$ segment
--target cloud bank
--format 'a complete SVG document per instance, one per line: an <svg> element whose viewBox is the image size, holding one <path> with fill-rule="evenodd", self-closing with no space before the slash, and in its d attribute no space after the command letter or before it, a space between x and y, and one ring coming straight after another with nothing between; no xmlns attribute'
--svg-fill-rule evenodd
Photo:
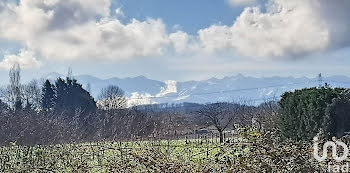
<svg viewBox="0 0 350 173"><path fill-rule="evenodd" d="M230 50L236 52L241 55L252 57L275 57L296 56L331 49L336 49L345 46L349 46L350 37L346 37L350 27L349 21L350 13L349 9L350 5L350 1L344 0L329 1L327 0L315 0L311 1L299 0L271 0L267 5L267 11L262 13L262 9L258 7L247 7L236 20L232 26L220 25L214 25L208 28L203 29L198 32L201 44L204 49L212 52Z"/></svg>
<svg viewBox="0 0 350 173"><path fill-rule="evenodd" d="M159 19L148 19L144 21L133 19L127 23L122 23L118 18L111 15L111 0L53 0L49 1L37 0L20 0L20 3L0 2L0 38L12 41L19 41L27 51L38 53L41 57L63 61L70 60L116 60L139 57L165 56L169 54L184 55L204 54L212 56L222 52L254 58L275 58L298 57L306 54L331 50L350 46L350 40L348 34L350 30L350 1L346 0L292 0L270 0L264 9L260 7L246 7L237 19L232 19L234 25L215 25L199 30L197 35L191 35L183 31L169 33L165 24ZM231 4L241 5L253 3L253 0L230 0ZM120 16L124 15L120 8L113 12ZM2 63L9 60L6 56ZM35 59L30 57L34 65ZM9 59L17 59L13 57Z"/></svg>
<svg viewBox="0 0 350 173"><path fill-rule="evenodd" d="M22 50L16 55L11 54L9 55L5 55L3 60L1 61L0 62L0 69L4 70L8 70L16 63L18 63L19 64L21 68L26 69L40 68L42 64L40 61L38 61L34 54L34 52L26 50Z"/></svg>
<svg viewBox="0 0 350 173"><path fill-rule="evenodd" d="M17 40L22 42L25 47L39 53L43 56L48 58L62 60L72 60L84 58L93 59L119 59L140 56L152 56L161 55L164 45L168 44L166 32L166 28L162 21L157 19L150 19L146 21L140 21L133 19L129 24L123 24L116 18L112 18L109 13L111 0L56 0L52 1L32 0L31 1L21 0L19 4L9 4L1 3L0 8L0 37L10 40Z"/></svg>

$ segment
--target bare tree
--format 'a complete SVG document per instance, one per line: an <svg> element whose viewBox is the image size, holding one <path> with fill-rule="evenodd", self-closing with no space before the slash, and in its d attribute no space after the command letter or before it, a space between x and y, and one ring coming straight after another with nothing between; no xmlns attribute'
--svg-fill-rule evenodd
<svg viewBox="0 0 350 173"><path fill-rule="evenodd" d="M197 111L198 114L205 117L209 119L211 124L214 125L220 136L220 143L224 142L223 135L223 133L228 126L233 122L235 115L233 107L236 105L228 103L222 102L224 103L220 103L208 104L204 106L204 107Z"/></svg>
<svg viewBox="0 0 350 173"><path fill-rule="evenodd" d="M256 122L259 123L260 127L260 128L267 129L271 129L276 128L278 118L277 117L280 108L277 101L268 101L263 103L258 106L255 114L256 118Z"/></svg>
<svg viewBox="0 0 350 173"><path fill-rule="evenodd" d="M255 121L256 107L243 102L242 101L236 109L237 113L237 120L239 125L244 127L248 126L252 126L252 121L256 122ZM260 126L260 125L261 124L257 125Z"/></svg>
<svg viewBox="0 0 350 173"><path fill-rule="evenodd" d="M22 85L20 79L21 81L21 76L20 74L21 70L19 64L15 63L12 67L9 72L9 80L10 84L7 86L0 89L0 97L8 104L10 108L16 111L16 110L20 109L24 106L30 108L37 107L39 106L40 96L40 88L38 85L38 81L34 80L25 85Z"/></svg>
<svg viewBox="0 0 350 173"><path fill-rule="evenodd" d="M10 85L8 86L7 91L7 98L10 105L14 110L19 109L22 104L21 90L20 75L20 71L21 71L20 67L18 63L15 63L11 68L9 72Z"/></svg>
<svg viewBox="0 0 350 173"><path fill-rule="evenodd" d="M100 109L109 110L121 109L126 108L126 100L124 91L120 88L117 86L111 85L107 87L102 89L100 94L98 98L99 100L97 104Z"/></svg>
<svg viewBox="0 0 350 173"><path fill-rule="evenodd" d="M26 107L31 108L39 108L40 104L41 94L41 90L37 80L33 80L28 83L29 84L23 85L22 90L23 99L25 102Z"/></svg>

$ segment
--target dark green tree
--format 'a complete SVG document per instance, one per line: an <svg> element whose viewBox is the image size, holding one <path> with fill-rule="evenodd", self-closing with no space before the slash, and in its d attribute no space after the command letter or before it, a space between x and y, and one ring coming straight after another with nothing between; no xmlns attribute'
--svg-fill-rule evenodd
<svg viewBox="0 0 350 173"><path fill-rule="evenodd" d="M67 96L67 91L68 93L67 89L68 91L67 85L64 79L60 78L59 78L55 81L55 85L54 90L56 98L55 101L55 109L63 108L65 103L65 99Z"/></svg>
<svg viewBox="0 0 350 173"><path fill-rule="evenodd" d="M47 111L52 109L54 106L55 100L55 96L54 87L49 80L46 80L43 86L42 91L41 105L43 110Z"/></svg>
<svg viewBox="0 0 350 173"><path fill-rule="evenodd" d="M330 136L335 136L339 137L343 136L346 132L350 132L350 91L348 90L346 91L345 91L336 98L333 99L331 104L328 105L326 110L326 114L324 127L325 127Z"/></svg>
<svg viewBox="0 0 350 173"><path fill-rule="evenodd" d="M85 90L75 79L68 78L64 80L60 78L56 81L55 91L56 95L55 106L55 110L61 111L65 110L66 111L74 111L79 110L84 113L91 112L96 110L96 103L90 93Z"/></svg>
<svg viewBox="0 0 350 173"><path fill-rule="evenodd" d="M280 118L280 129L282 133L285 137L294 139L299 140L309 140L313 138L318 132L321 128L327 132L327 128L334 125L327 123L329 118L326 118L326 111L327 107L331 104L333 99L338 97L345 89L339 88L321 87L323 88L310 88L299 90L292 92L288 92L282 95L282 98L280 102L281 109Z"/></svg>

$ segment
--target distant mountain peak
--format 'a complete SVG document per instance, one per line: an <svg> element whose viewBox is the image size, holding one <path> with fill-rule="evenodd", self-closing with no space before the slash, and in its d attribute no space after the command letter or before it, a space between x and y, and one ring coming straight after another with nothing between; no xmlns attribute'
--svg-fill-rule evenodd
<svg viewBox="0 0 350 173"><path fill-rule="evenodd" d="M43 79L47 80L45 79L52 80L56 80L56 79L61 77L61 78L65 77L65 76L59 73L55 72L52 72L43 77Z"/></svg>
<svg viewBox="0 0 350 173"><path fill-rule="evenodd" d="M134 79L148 79L148 78L142 75L134 77Z"/></svg>
<svg viewBox="0 0 350 173"><path fill-rule="evenodd" d="M238 75L232 76L227 76L222 79L224 80L238 80L246 78L246 76L245 76L240 73L236 74Z"/></svg>
<svg viewBox="0 0 350 173"><path fill-rule="evenodd" d="M314 87L319 85L317 78L299 77L283 77L279 76L263 77L253 77L245 76L241 74L238 74L234 76L229 76L219 79L214 77L207 80L197 81L194 80L182 82L170 81L159 81L150 79L144 76L140 76L124 78L118 78L102 79L89 75L78 75L74 77L84 86L91 85L91 93L96 99L102 88L112 85L116 85L124 90L128 98L137 97L145 97L148 103L180 103L184 102L201 103L207 103L221 101L227 101L247 99L248 100L254 100L257 102L262 102L267 98L274 96L278 98L284 92L307 87ZM336 76L323 77L323 81L328 83L332 86L346 87L350 87L350 78L346 76L338 75ZM56 80L59 76L65 78L65 76L59 73L53 72L45 76L44 79Z"/></svg>

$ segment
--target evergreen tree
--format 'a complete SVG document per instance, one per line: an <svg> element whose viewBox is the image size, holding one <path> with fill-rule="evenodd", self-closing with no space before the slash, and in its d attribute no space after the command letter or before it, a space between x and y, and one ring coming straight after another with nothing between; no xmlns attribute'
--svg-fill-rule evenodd
<svg viewBox="0 0 350 173"><path fill-rule="evenodd" d="M300 140L310 140L318 133L319 129L326 130L324 131L328 132L327 128L335 126L331 123L329 121L333 115L326 116L326 110L328 106L332 103L333 99L338 97L345 89L339 88L335 88L323 87L321 88L311 88L299 90L292 92L288 92L282 95L282 98L280 102L281 109L282 111L280 115L280 128L282 133L285 137Z"/></svg>
<svg viewBox="0 0 350 173"><path fill-rule="evenodd" d="M50 110L54 107L55 97L54 87L49 80L46 80L43 86L42 91L41 105L43 109L43 110L47 111Z"/></svg>
<svg viewBox="0 0 350 173"><path fill-rule="evenodd" d="M68 111L74 111L78 109L79 109L83 112L88 112L95 111L96 109L96 103L90 93L83 89L82 85L78 83L75 79L68 78L64 80L60 78L56 81L55 92L56 94L55 109L59 111L65 110Z"/></svg>
<svg viewBox="0 0 350 173"><path fill-rule="evenodd" d="M56 96L55 105L55 109L61 108L64 107L64 98L66 98L67 94L67 86L65 80L61 79L63 78L58 78L55 83L54 91Z"/></svg>
<svg viewBox="0 0 350 173"><path fill-rule="evenodd" d="M330 136L335 136L340 137L344 135L345 133L350 131L350 91L348 90L346 91L345 91L336 98L332 100L332 103L327 106L326 112L325 123L324 125L326 129Z"/></svg>

